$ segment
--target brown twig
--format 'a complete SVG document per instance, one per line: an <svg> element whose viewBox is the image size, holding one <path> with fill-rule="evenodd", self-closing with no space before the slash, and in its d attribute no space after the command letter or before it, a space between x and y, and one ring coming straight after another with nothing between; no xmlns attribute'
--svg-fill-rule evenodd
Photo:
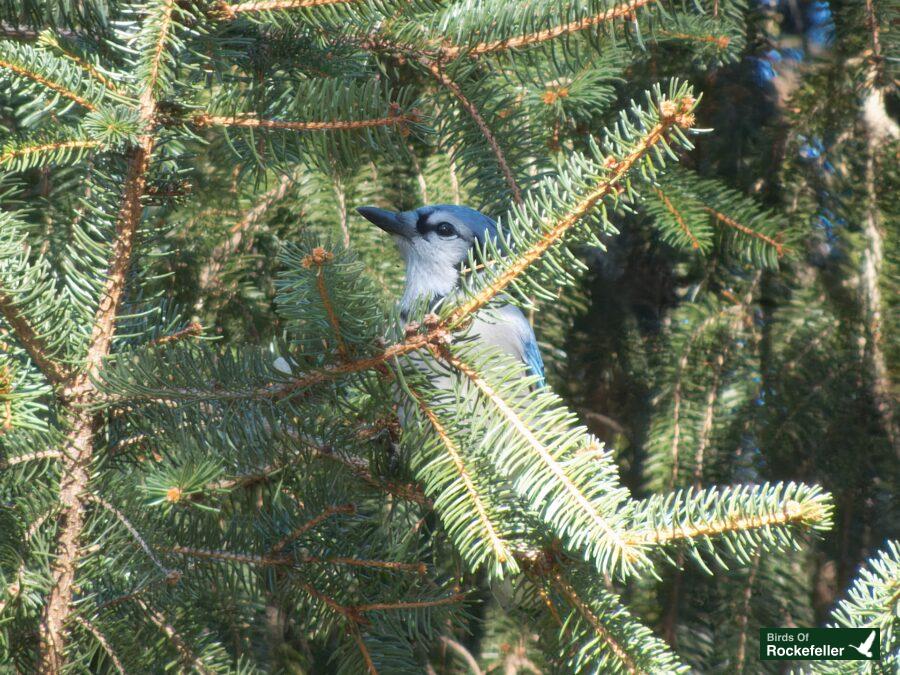
<svg viewBox="0 0 900 675"><path fill-rule="evenodd" d="M428 600L388 602L357 605L353 606L352 609L361 613L376 611L416 609L455 604L464 600L468 594L464 592L460 592L447 597Z"/></svg>
<svg viewBox="0 0 900 675"><path fill-rule="evenodd" d="M91 634L98 642L118 672L125 675L125 670L121 661L117 655L113 650L107 638L90 622L82 616L76 616L75 621Z"/></svg>
<svg viewBox="0 0 900 675"><path fill-rule="evenodd" d="M306 532L315 527L334 515L341 514L352 514L356 512L356 508L354 504L328 506L324 511L296 528L290 533L277 542L270 550L270 555L275 555L281 553L286 546Z"/></svg>
<svg viewBox="0 0 900 675"><path fill-rule="evenodd" d="M185 339L199 336L203 331L201 324L197 322L191 322L188 326L169 335L165 335L157 338L149 342L148 346L153 347L165 345Z"/></svg>
<svg viewBox="0 0 900 675"><path fill-rule="evenodd" d="M136 597L135 602L145 613L154 625L160 629L179 653L184 664L198 671L203 675L213 675L213 671L207 668L200 657L193 653L185 641L161 612L152 608L142 599Z"/></svg>
<svg viewBox="0 0 900 675"><path fill-rule="evenodd" d="M262 195L253 207L248 210L239 221L232 226L229 231L230 237L213 249L208 261L201 269L199 277L200 298L195 309L198 313L202 309L204 297L212 288L219 276L225 260L240 248L245 237L253 231L272 205L282 200L296 183L301 174L300 170L288 174L282 175L277 184L271 189Z"/></svg>
<svg viewBox="0 0 900 675"><path fill-rule="evenodd" d="M469 115L484 137L495 157L501 172L510 190L513 199L516 204L523 204L522 193L503 151L489 126L474 103L468 98L457 83L446 74L440 62L431 61L425 58L420 58L420 63L431 73L433 77L455 97L463 108Z"/></svg>

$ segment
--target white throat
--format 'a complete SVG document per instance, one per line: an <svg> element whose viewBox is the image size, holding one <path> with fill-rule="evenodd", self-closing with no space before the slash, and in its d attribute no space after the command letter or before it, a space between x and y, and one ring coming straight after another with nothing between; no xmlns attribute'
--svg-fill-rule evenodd
<svg viewBox="0 0 900 675"><path fill-rule="evenodd" d="M457 267L448 265L445 261L424 258L412 255L407 257L406 282L404 292L400 302L401 311L406 313L418 302L428 302L446 296L456 289L459 278L459 271Z"/></svg>

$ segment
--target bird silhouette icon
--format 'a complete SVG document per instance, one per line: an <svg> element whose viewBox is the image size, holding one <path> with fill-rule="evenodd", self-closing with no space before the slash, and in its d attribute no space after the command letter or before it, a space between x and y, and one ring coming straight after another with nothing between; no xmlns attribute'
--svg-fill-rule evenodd
<svg viewBox="0 0 900 675"><path fill-rule="evenodd" d="M872 630L865 640L857 646L855 645L849 645L854 649L867 658L872 658L871 648L876 636L876 631Z"/></svg>

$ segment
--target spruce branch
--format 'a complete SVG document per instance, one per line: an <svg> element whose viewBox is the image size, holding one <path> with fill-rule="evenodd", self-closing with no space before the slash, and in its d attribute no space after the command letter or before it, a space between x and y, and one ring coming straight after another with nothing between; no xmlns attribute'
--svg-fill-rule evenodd
<svg viewBox="0 0 900 675"><path fill-rule="evenodd" d="M65 48L59 40L57 35L47 31L43 31L38 38L41 44L55 51L63 57L71 62L79 68L89 77L93 79L100 85L106 89L125 98L126 96L125 92L121 90L115 82L104 74L95 66L80 56Z"/></svg>
<svg viewBox="0 0 900 675"><path fill-rule="evenodd" d="M94 414L85 404L92 403L97 394L94 380L112 344L116 320L122 300L136 236L143 210L142 200L152 153L157 139L149 130L156 113L155 93L168 32L172 28L171 15L175 0L169 0L162 5L162 20L142 27L144 45L148 42L153 46L139 101L139 119L145 130L128 154L122 201L118 214L106 277L93 321L82 370L66 388L66 399L78 405L71 410L72 422L66 442L65 470L59 487L58 501L63 510L57 541L57 555L53 565L51 589L42 614L40 629L40 666L43 671L56 672L65 666L66 625L72 609L73 590L80 549L79 543L84 525L84 494L90 481L96 429Z"/></svg>
<svg viewBox="0 0 900 675"><path fill-rule="evenodd" d="M270 555L275 555L280 554L287 545L311 529L317 526L333 516L339 514L352 514L356 512L356 506L352 504L328 506L324 511L296 528L287 535L278 541L270 550Z"/></svg>
<svg viewBox="0 0 900 675"><path fill-rule="evenodd" d="M417 123L422 119L417 112L401 113L397 110L394 114L378 118L354 120L305 121L293 121L266 119L250 115L236 116L223 116L204 114L197 114L192 118L192 122L199 127L239 127L269 129L277 129L295 131L351 131L381 127L399 127L402 133L408 125Z"/></svg>
<svg viewBox="0 0 900 675"><path fill-rule="evenodd" d="M383 611L394 611L422 609L446 605L457 604L467 599L471 595L467 592L458 592L446 597L421 600L402 601L373 603L356 605L352 606L352 610L359 613Z"/></svg>
<svg viewBox="0 0 900 675"><path fill-rule="evenodd" d="M374 663L370 653L366 646L359 629L357 622L348 621L347 629L361 653L365 662L367 671L371 675L378 675L378 671Z"/></svg>
<svg viewBox="0 0 900 675"><path fill-rule="evenodd" d="M6 69L15 74L21 77L31 81L57 94L78 104L89 111L93 111L97 109L94 103L61 83L50 79L24 66L6 59L0 56L0 68Z"/></svg>
<svg viewBox="0 0 900 675"><path fill-rule="evenodd" d="M587 622L601 641L607 646L630 675L636 675L643 672L639 670L634 659L628 652L625 647L616 640L600 619L591 609L588 605L578 594L561 573L556 573L551 576L550 581L551 586L558 591L577 612L583 620Z"/></svg>
<svg viewBox="0 0 900 675"><path fill-rule="evenodd" d="M464 555L469 555L473 568L477 568L485 557L484 553L477 551L482 542L488 542L493 563L490 570L502 578L505 570L515 574L517 567L510 546L502 534L486 502L487 494L476 485L460 448L445 428L431 406L410 385L407 389L439 439L441 446L455 469L453 482L434 482L432 493L439 513L445 513L449 532L456 540L457 545ZM437 459L430 462L419 471L427 485L432 471L437 475L437 465L441 458L439 454ZM467 508L445 508L451 504L455 504L459 499L474 508L474 514ZM462 520L450 517L453 512L464 516Z"/></svg>
<svg viewBox="0 0 900 675"><path fill-rule="evenodd" d="M106 500L95 494L86 496L86 500L99 505L113 515L125 528L164 576L170 575L171 570L165 567L153 551L153 550L137 529L121 511L115 507Z"/></svg>
<svg viewBox="0 0 900 675"><path fill-rule="evenodd" d="M696 102L690 95L677 99L662 99L658 102L660 115L658 122L643 134L629 154L623 157L610 157L609 164L611 171L599 181L596 187L556 222L542 224L542 236L525 251L516 251L513 262L503 266L502 272L489 276L488 281L481 289L452 310L445 321L446 328L453 330L466 321L469 316L483 307L503 291L549 250L560 243L567 233L607 197L617 194L621 184L636 165L640 163L657 145L665 142L666 135L674 129L689 129L694 123L692 112Z"/></svg>
<svg viewBox="0 0 900 675"><path fill-rule="evenodd" d="M53 141L7 145L0 153L0 166L10 171L24 171L33 167L66 163L70 161L76 161L82 157L86 151L104 149L107 145L99 140L81 139L64 139Z"/></svg>
<svg viewBox="0 0 900 675"><path fill-rule="evenodd" d="M171 344L183 340L199 336L202 334L203 329L201 324L197 322L191 322L188 326L168 335L164 335L149 342L147 346L156 347Z"/></svg>
<svg viewBox="0 0 900 675"><path fill-rule="evenodd" d="M876 628L880 630L881 667L887 672L895 672L900 664L900 541L888 540L882 549L865 561L854 578L844 599L840 601L832 612L828 623L828 627ZM839 674L846 671L846 661L820 661L809 663L811 672Z"/></svg>
<svg viewBox="0 0 900 675"><path fill-rule="evenodd" d="M425 59L419 59L422 64L434 78L439 83L450 92L472 119L484 137L495 157L502 175L510 190L513 200L517 204L523 204L522 192L509 165L505 154L496 139L495 135L474 103L464 92L458 83L447 74L440 62L436 62Z"/></svg>
<svg viewBox="0 0 900 675"><path fill-rule="evenodd" d="M880 130L871 115L863 115L865 133L864 146L865 169L864 180L865 199L864 206L864 233L866 246L863 252L861 286L867 343L866 355L871 375L871 388L883 429L896 454L900 459L900 428L895 417L896 399L894 388L884 349L883 318L884 308L881 292L881 275L884 264L883 217L880 207L877 180L878 166L881 160L878 150L884 145L884 132ZM866 22L870 37L872 57L866 70L866 83L874 90L879 77L879 70L882 66L880 30L872 0L866 0L865 5Z"/></svg>
<svg viewBox="0 0 900 675"><path fill-rule="evenodd" d="M9 600L16 598L21 591L27 569L26 560L23 555L23 559L19 566L12 582L4 589L0 593L0 615L1 617ZM51 510L45 512L31 523L24 534L23 543L29 544L45 522L55 515L55 511Z"/></svg>
<svg viewBox="0 0 900 675"><path fill-rule="evenodd" d="M654 191L663 202L666 208L676 220L683 233L689 238L692 248L700 250L701 246L697 238L688 225L685 218L677 208L673 204L669 198L658 186L654 186Z"/></svg>
<svg viewBox="0 0 900 675"><path fill-rule="evenodd" d="M229 230L229 238L214 248L206 264L202 267L198 277L200 296L195 310L199 312L202 308L205 296L212 288L218 279L225 261L240 248L244 239L254 231L271 207L286 197L290 190L302 176L302 171L296 170L280 177L278 183L259 198L255 205L248 210Z"/></svg>
<svg viewBox="0 0 900 675"><path fill-rule="evenodd" d="M98 614L104 610L132 601L144 594L163 584L173 586L179 583L182 578L182 572L173 568L164 576L157 577L149 581L131 592L115 597L104 602L97 606L96 610Z"/></svg>
<svg viewBox="0 0 900 675"><path fill-rule="evenodd" d="M737 617L738 631L738 645L736 650L735 659L736 672L742 674L744 670L747 654L747 645L749 637L749 628L751 609L751 601L755 588L756 579L759 571L761 556L758 552L753 558L747 580L746 580L740 607Z"/></svg>
<svg viewBox="0 0 900 675"><path fill-rule="evenodd" d="M36 332L12 297L0 289L0 312L16 338L25 349L33 362L49 381L56 386L62 386L70 376L67 369L50 356L50 352L43 338Z"/></svg>
<svg viewBox="0 0 900 675"><path fill-rule="evenodd" d="M134 599L135 604L140 607L149 620L163 633L179 654L184 665L192 668L203 675L214 675L214 671L205 664L202 658L194 653L190 648L187 641L179 634L169 621L164 614L149 605L146 601L139 597Z"/></svg>
<svg viewBox="0 0 900 675"><path fill-rule="evenodd" d="M17 455L0 459L0 468L5 469L16 465L33 461L39 461L47 459L62 459L63 453L57 450L44 450L42 451L37 451L21 455Z"/></svg>
<svg viewBox="0 0 900 675"><path fill-rule="evenodd" d="M290 10L312 8L323 6L356 2L358 0L261 0L230 4L223 2L219 3L219 9L228 19L234 19L239 14Z"/></svg>
<svg viewBox="0 0 900 675"><path fill-rule="evenodd" d="M122 675L126 673L123 663L113 649L109 641L99 630L96 626L81 615L76 615L74 618L75 622L91 634L96 640L103 650L107 657L118 672Z"/></svg>
<svg viewBox="0 0 900 675"><path fill-rule="evenodd" d="M791 527L798 526L816 531L831 528L832 501L830 495L815 487L791 483L747 486L680 491L666 495L658 495L636 503L629 532L625 536L635 544L654 547L682 543L704 568L699 553L701 547L719 560L714 539L724 537L726 550L741 563L751 561L751 553L761 547L765 549L787 546L796 548L798 544L791 533Z"/></svg>
<svg viewBox="0 0 900 675"><path fill-rule="evenodd" d="M333 259L333 254L327 254L323 248L320 256L314 255L321 249L313 249L312 255L308 257L311 267L316 266L316 287L320 301L325 311L335 339L339 359L346 360L349 354L347 346L343 339L341 326L333 305L326 283L324 271L324 266ZM331 256L329 259L326 254Z"/></svg>
<svg viewBox="0 0 900 675"><path fill-rule="evenodd" d="M643 559L642 543L627 541L620 530L611 523L584 491L578 478L570 474L565 462L546 445L515 410L477 370L446 348L433 347L433 352L436 358L443 360L464 376L490 403L492 408L515 431L526 447L539 461L527 464L529 473L534 474L531 480L544 486L540 491L542 498L551 503L557 499L577 506L577 511L571 507L556 516L560 520L551 524L563 535L580 527L585 529L583 537L588 539L588 548L600 567L607 567L602 561L608 561L608 569L617 569L620 564L626 572ZM530 487L527 492L535 492Z"/></svg>
<svg viewBox="0 0 900 675"><path fill-rule="evenodd" d="M616 19L632 17L640 8L653 4L656 0L630 0L598 14L522 35L501 40L478 43L470 47L460 46L446 47L441 50L441 55L444 59L451 60L463 55L468 56L475 56L502 51L514 50L535 45L591 28Z"/></svg>
<svg viewBox="0 0 900 675"><path fill-rule="evenodd" d="M290 556L282 555L266 555L220 550L202 549L178 545L160 548L161 552L180 555L188 557L226 562L233 562L265 567L291 565L294 561Z"/></svg>
<svg viewBox="0 0 900 675"><path fill-rule="evenodd" d="M750 237L757 239L774 248L779 258L783 256L785 252L785 248L783 244L775 239L744 225L725 214L719 212L712 208L707 207L706 209L717 222L720 222Z"/></svg>
<svg viewBox="0 0 900 675"><path fill-rule="evenodd" d="M695 453L693 477L695 486L699 487L704 477L705 461L706 450L710 443L715 416L716 407L719 396L722 373L728 349L727 347L721 352L716 354L712 367L712 378L707 393L700 435Z"/></svg>

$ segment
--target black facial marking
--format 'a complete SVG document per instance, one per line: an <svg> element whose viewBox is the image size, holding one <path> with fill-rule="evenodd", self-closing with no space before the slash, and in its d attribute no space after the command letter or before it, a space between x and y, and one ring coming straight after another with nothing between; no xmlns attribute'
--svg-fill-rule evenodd
<svg viewBox="0 0 900 675"><path fill-rule="evenodd" d="M419 213L416 226L417 230L421 236L425 236L429 230L434 229L429 226L428 221L429 218L433 212L433 210L424 210Z"/></svg>

